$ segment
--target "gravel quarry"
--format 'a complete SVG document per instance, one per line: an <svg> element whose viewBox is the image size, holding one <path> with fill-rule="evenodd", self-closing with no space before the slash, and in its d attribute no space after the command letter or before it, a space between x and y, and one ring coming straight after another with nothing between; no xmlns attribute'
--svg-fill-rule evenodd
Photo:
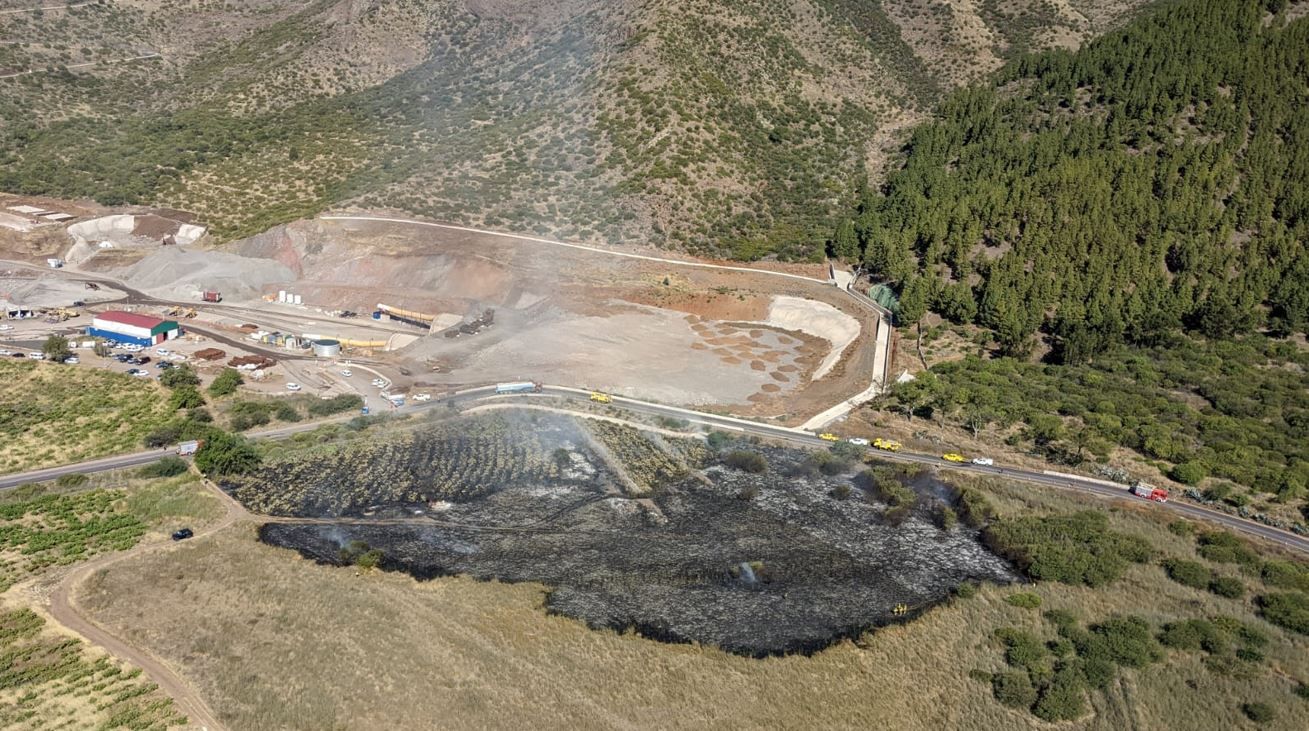
<svg viewBox="0 0 1309 731"><path fill-rule="evenodd" d="M476 490L460 491L438 475L413 480L413 474L392 475L385 483L403 483L401 491L380 487L369 495L367 509L351 508L356 518L341 517L340 505L315 518L317 499L290 499L294 515L262 526L260 540L326 564L345 565L362 549L380 551L380 567L426 579L456 574L507 582L539 582L548 587L547 610L581 620L591 627L635 632L657 641L702 643L750 657L813 652L882 625L907 620L943 600L963 581L1009 582L1017 578L1007 563L980 544L976 532L961 525L943 531L932 520L933 508L953 493L931 473L898 473L896 478L920 496L910 515L894 520L853 471L828 476L807 468L808 452L747 444L735 445L764 455L769 469L760 475L726 466L701 447L669 444L685 440L622 436L694 467L657 485L645 498L634 499L616 488L613 469L563 417L553 415L545 432L571 436L538 448L568 451L554 456L567 470L549 477L494 484L483 479ZM267 506L279 489L325 495L314 483L338 479L340 465L327 460L317 467L300 462L291 486L268 478L231 491L253 509ZM636 474L651 458L609 445L607 452L630 455L623 469ZM440 483L451 499L423 485Z"/></svg>

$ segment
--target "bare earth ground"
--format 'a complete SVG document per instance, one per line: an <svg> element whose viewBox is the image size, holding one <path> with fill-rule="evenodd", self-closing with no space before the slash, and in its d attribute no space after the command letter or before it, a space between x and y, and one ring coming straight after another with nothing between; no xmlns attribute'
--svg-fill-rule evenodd
<svg viewBox="0 0 1309 731"><path fill-rule="evenodd" d="M118 280L129 288L169 301L194 302L200 289L220 289L225 300L188 324L223 329L238 339L237 325L251 321L270 331L381 343L388 341L400 349L383 352L380 345L345 355L390 364L395 387L437 390L495 381L529 379L793 422L866 388L871 378L876 320L845 294L820 281L772 276L758 272L704 269L468 231L379 221L318 219L284 225L216 251L199 246L144 246L131 242L98 251L78 269ZM379 303L436 316L442 325L429 334L416 327L368 318ZM449 324L471 319L494 309L494 325L476 334L449 338L440 334ZM301 296L305 309L266 303L262 297L285 290ZM788 273L824 277L823 267L792 265ZM348 308L363 316L339 321L324 312ZM423 336L408 346L394 338Z"/></svg>
<svg viewBox="0 0 1309 731"><path fill-rule="evenodd" d="M239 524L179 550L133 557L92 578L78 598L100 623L180 667L231 729L328 728L652 728L847 728L960 729L1047 728L1029 714L1006 709L991 698L988 685L968 678L968 669L999 670L1002 650L988 638L992 628L1005 625L1041 628L1039 614L1007 605L1000 599L1014 589L984 588L977 598L939 607L913 622L830 648L814 656L752 660L690 645L667 645L633 636L590 630L574 620L544 614L540 585L481 583L460 577L417 582L406 576L321 566L256 542L253 525ZM1240 728L1239 702L1268 695L1287 698L1294 678L1309 673L1306 640L1258 622L1273 638L1269 659L1282 676L1241 680L1203 670L1196 656L1177 656L1144 672L1128 671L1106 698L1097 695L1095 714L1061 729ZM1068 608L1090 621L1115 611L1140 613L1152 619L1244 612L1249 602L1223 599L1167 581L1158 567L1138 566L1109 591L1044 584L1034 589L1049 608ZM1170 554L1191 555L1190 542L1160 530L1148 513L1113 512L1115 528L1145 532ZM995 487L1005 509L1067 509L1077 504L1051 491ZM1296 728L1296 716L1289 707L1269 728Z"/></svg>

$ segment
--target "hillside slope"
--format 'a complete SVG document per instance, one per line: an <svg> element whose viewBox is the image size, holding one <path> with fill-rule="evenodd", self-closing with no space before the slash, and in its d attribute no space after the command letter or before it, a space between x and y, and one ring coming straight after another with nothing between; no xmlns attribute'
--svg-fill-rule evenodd
<svg viewBox="0 0 1309 731"><path fill-rule="evenodd" d="M172 206L197 213L221 236L232 237L339 204L400 210L452 221L597 241L638 241L751 258L775 252L794 259L820 253L836 211L868 168L879 169L896 130L923 116L949 87L981 77L1021 51L1074 44L1121 21L1141 0L867 2L860 0L750 0L728 4L700 0L530 0L314 0L297 6L268 0L133 0L65 9L0 14L0 68L0 190ZM6 0L7 9L31 7Z"/></svg>

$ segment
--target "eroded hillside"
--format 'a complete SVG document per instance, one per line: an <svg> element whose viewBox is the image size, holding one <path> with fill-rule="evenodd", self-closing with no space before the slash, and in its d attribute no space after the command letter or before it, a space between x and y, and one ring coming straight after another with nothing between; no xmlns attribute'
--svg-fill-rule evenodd
<svg viewBox="0 0 1309 731"><path fill-rule="evenodd" d="M222 237L235 237L335 205L393 209L449 221L598 241L640 241L751 258L774 252L796 259L819 251L831 228L830 213L847 200L865 169L876 173L906 123L922 118L945 89L986 74L1020 51L1076 43L1121 21L1138 0L856 2L852 0L750 0L739 3L602 0L317 0L297 5L261 0L135 0L39 10L16 0L2 1L0 19L0 190L171 206L197 213Z"/></svg>

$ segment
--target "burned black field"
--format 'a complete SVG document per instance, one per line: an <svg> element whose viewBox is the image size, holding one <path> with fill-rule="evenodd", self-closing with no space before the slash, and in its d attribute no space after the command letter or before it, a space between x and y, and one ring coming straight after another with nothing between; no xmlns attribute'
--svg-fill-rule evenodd
<svg viewBox="0 0 1309 731"><path fill-rule="evenodd" d="M613 424L516 413L428 427L328 454L308 454L225 486L252 509L289 516L261 527L260 539L324 563L370 562L424 579L460 573L487 580L539 582L549 587L547 608L598 628L631 629L656 640L709 644L746 656L815 652L844 637L911 616L948 596L962 581L1008 582L1015 577L1008 565L981 545L974 530L940 519L952 492L930 474L904 474L886 466L857 475L864 465L821 465L807 452L747 444L725 444L712 453L700 441L660 437ZM496 461L497 440L518 449L531 434L529 470ZM725 457L746 452L762 455L768 467L760 474L725 465ZM378 460L390 478L351 481L350 473L370 474ZM421 458L396 463L406 445ZM513 473L497 484L496 469Z"/></svg>

